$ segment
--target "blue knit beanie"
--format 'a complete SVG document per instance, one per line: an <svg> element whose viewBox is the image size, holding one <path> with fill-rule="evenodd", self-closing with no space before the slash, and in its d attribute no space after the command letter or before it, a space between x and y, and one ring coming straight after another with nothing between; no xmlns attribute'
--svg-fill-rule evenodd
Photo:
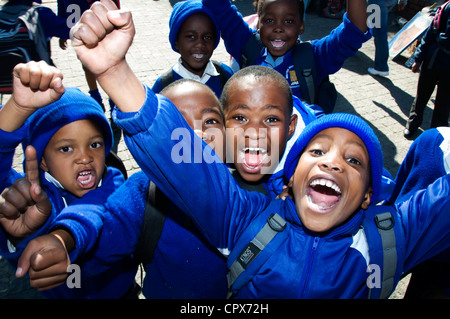
<svg viewBox="0 0 450 319"><path fill-rule="evenodd" d="M362 119L354 115L343 113L335 113L323 116L307 125L294 144L288 154L284 167L284 176L288 181L292 176L296 168L299 159L304 149L313 137L318 133L328 128L336 127L346 129L356 134L364 143L367 149L370 159L371 177L373 192L371 203L376 201L380 193L383 168L383 156L380 143L376 135L370 126Z"/></svg>
<svg viewBox="0 0 450 319"><path fill-rule="evenodd" d="M201 0L189 0L176 3L173 8L169 21L169 25L170 29L169 34L169 41L173 50L176 52L180 52L175 48L175 43L177 38L178 32L184 21L190 16L195 13L201 12L207 14L213 22L215 26L216 30L216 36L215 49L218 45L220 40L220 34L219 27L215 18L214 14L205 6L203 4Z"/></svg>
<svg viewBox="0 0 450 319"><path fill-rule="evenodd" d="M95 121L99 126L102 131L105 145L105 155L109 154L113 141L112 131L109 122L105 116L101 106L92 98L76 88L66 88L65 92L59 100L44 107L39 109L29 117L26 123L27 127L27 134L22 143L24 151L29 144L36 148L38 162L40 163L45 149L52 136L62 127L72 122L79 120L87 119Z"/></svg>

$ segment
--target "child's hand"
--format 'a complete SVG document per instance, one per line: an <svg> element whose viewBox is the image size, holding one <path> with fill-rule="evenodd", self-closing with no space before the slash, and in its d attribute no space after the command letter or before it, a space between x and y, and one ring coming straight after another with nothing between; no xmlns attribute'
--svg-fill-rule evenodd
<svg viewBox="0 0 450 319"><path fill-rule="evenodd" d="M39 289L40 290L45 290L53 288L64 283L67 277L67 269L70 264L70 260L65 247L64 242L58 235L50 234L33 239L26 247L18 261L18 267L16 271L16 277L22 277L29 271L30 285Z"/></svg>
<svg viewBox="0 0 450 319"><path fill-rule="evenodd" d="M5 131L11 132L20 128L30 115L34 113L37 109L41 108L59 99L65 90L62 81L62 73L56 68L49 65L43 61L36 62L31 61L25 64L20 64L16 65L13 71L13 93L11 97L0 111L0 128Z"/></svg>
<svg viewBox="0 0 450 319"><path fill-rule="evenodd" d="M110 70L114 70L118 65L125 61L125 56L132 42L135 32L134 26L130 12L120 11L112 0L101 0L101 2L96 2L92 5L90 10L85 11L79 21L71 30L71 40L78 57L84 66L89 69L97 78Z"/></svg>
<svg viewBox="0 0 450 319"><path fill-rule="evenodd" d="M46 221L52 210L52 205L46 193L41 187L39 183L39 171L35 148L29 145L25 151L25 169L26 177L16 180L14 184L9 188L5 189L1 195L3 200L0 204L0 223L4 229L11 237L12 241L19 241L37 231Z"/></svg>
<svg viewBox="0 0 450 319"><path fill-rule="evenodd" d="M36 61L31 61L25 64L19 64L14 68L13 75L13 91L12 98L16 105L20 108L34 112L35 110L58 100L65 91L62 81L63 77L61 71L43 61L35 62Z"/></svg>
<svg viewBox="0 0 450 319"><path fill-rule="evenodd" d="M411 68L412 72L415 73L419 72L420 70L421 63L414 62Z"/></svg>

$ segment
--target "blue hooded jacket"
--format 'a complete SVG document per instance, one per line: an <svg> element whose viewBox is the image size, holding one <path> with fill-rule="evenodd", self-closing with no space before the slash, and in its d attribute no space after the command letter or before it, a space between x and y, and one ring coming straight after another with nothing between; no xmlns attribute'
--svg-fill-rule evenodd
<svg viewBox="0 0 450 319"><path fill-rule="evenodd" d="M98 123L103 134L105 145L105 155L109 153L113 140L110 125L98 103L87 95L75 88L66 88L66 91L59 100L38 110L26 121L22 127L13 132L0 131L0 191L13 184L15 180L24 177L24 173L17 172L12 167L13 159L16 148L22 143L24 149L28 145L33 145L37 152L37 158L40 163L46 145L56 131L65 125L81 119L89 119ZM101 231L101 209L106 200L125 180L122 174L117 168L107 167L104 172L100 186L79 198L68 192L52 177L40 170L42 187L46 192L52 204L52 211L45 224L32 235L20 242L12 252L8 247L8 235L0 228L0 254L15 267L19 257L29 241L39 236L46 234L54 228L61 212L65 212L66 219L60 221L60 225L69 229L77 242L77 248L69 257L73 260L77 258L78 249L88 249L96 242L88 241L77 241L86 232L97 234ZM136 269L125 271L123 265L119 265L114 269L103 272L104 277L99 276L94 280L91 276L91 272L102 274L103 267L96 264L94 255L84 256L78 263L81 269L81 288L70 289L66 284L41 293L47 298L120 298L128 289L134 281ZM113 272L117 280L111 280ZM75 220L71 220L69 216L76 216Z"/></svg>
<svg viewBox="0 0 450 319"><path fill-rule="evenodd" d="M242 190L230 175L226 166L207 151L203 152L205 163L194 162L194 154L190 163L175 164L171 159L171 150L176 144L171 138L171 132L178 127L188 127L178 110L165 98L153 95L147 90L147 100L139 111L132 114L115 112L117 123L127 133L125 139L131 152L143 170L168 197L197 223L205 236L214 246L224 251L233 249L244 232L258 232L266 221L252 223L260 214L277 213L287 221L287 238L253 277L238 293L237 298L367 298L369 290L367 283L370 260L369 248L373 243L368 243L361 226L365 214L363 210L357 211L342 225L325 233L314 233L304 227L297 213L294 202L289 198L285 200L271 200L262 194ZM406 201L389 207L395 211L397 252L398 258L397 267L401 273L449 247L450 216L443 213L450 209L450 175L446 174L425 189L417 192ZM191 131L192 140L196 138L195 133ZM203 150L209 146L203 142ZM399 281L398 275L393 286Z"/></svg>

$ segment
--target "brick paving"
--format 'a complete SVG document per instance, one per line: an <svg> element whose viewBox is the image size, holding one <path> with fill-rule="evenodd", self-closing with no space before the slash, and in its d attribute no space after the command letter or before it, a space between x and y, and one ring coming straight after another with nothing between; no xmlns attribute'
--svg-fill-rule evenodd
<svg viewBox="0 0 450 319"><path fill-rule="evenodd" d="M330 77L339 93L335 112L347 112L359 115L372 125L382 144L386 169L394 176L412 141L404 138L402 132L405 125L410 106L415 96L418 76L398 62L389 61L390 74L387 78L373 77L367 73L367 68L373 66L374 48L373 40L369 40L356 55L348 60L340 71ZM121 0L121 6L132 11L136 28L136 38L126 58L141 81L151 86L158 76L176 61L179 55L172 51L168 39L168 20L175 0L146 1L130 0ZM81 66L71 46L65 52L59 48L57 39L52 39L52 57L55 63L63 72L65 85L78 87L86 93L88 89ZM34 290L30 289L26 280L16 280L12 269L0 257L0 298L34 298L38 296ZM309 12L306 18L306 29L302 40L311 40L328 34L340 21L321 18L314 12ZM122 140L119 145L118 155L124 162L130 175L140 170ZM243 16L252 13L252 0L236 0L235 2ZM229 57L221 41L212 58L224 62L229 62ZM428 129L435 95L433 95L425 112L423 129ZM402 281L392 298L401 298L408 279ZM14 163L16 169L21 169L22 155L19 148ZM43 3L56 11L56 1L43 1ZM107 102L106 94L102 91L105 106ZM392 31L396 31L395 27L391 27ZM2 102L7 101L5 95Z"/></svg>

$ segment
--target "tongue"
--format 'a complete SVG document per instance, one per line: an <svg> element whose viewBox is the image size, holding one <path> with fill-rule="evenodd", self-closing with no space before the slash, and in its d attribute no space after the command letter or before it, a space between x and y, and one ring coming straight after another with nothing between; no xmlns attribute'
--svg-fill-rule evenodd
<svg viewBox="0 0 450 319"><path fill-rule="evenodd" d="M327 194L323 192L318 191L313 188L310 193L310 195L312 202L321 207L326 208L331 207L336 204L339 200L339 196L331 194Z"/></svg>
<svg viewBox="0 0 450 319"><path fill-rule="evenodd" d="M253 152L246 152L245 155L245 162L250 166L257 166L261 164L262 160L262 154Z"/></svg>

